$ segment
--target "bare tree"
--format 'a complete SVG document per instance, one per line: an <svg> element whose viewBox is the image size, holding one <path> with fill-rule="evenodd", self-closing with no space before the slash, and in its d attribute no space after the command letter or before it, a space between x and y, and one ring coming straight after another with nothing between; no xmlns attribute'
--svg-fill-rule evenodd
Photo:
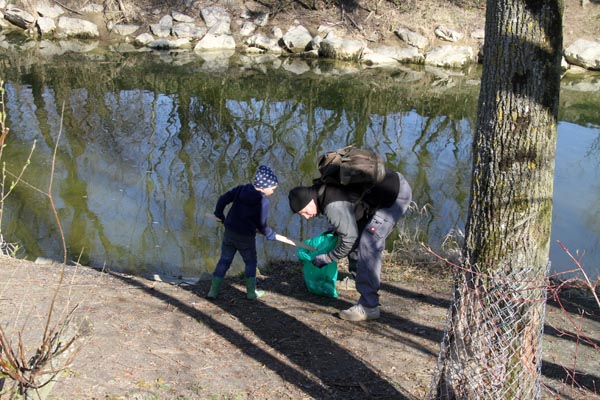
<svg viewBox="0 0 600 400"><path fill-rule="evenodd" d="M462 264L455 276L453 299L447 331L443 343L432 397L443 399L534 399L540 396L541 343L545 306L545 282L549 261L549 253L555 149L556 145L562 39L562 0L487 0L483 69L473 150L473 164L469 214L466 225Z"/></svg>

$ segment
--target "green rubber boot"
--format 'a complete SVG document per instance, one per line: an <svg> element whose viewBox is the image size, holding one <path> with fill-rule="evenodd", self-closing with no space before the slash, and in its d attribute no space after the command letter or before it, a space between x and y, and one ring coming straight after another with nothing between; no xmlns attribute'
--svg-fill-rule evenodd
<svg viewBox="0 0 600 400"><path fill-rule="evenodd" d="M216 299L222 282L223 278L216 277L212 277L210 289L207 295L207 298L212 299Z"/></svg>
<svg viewBox="0 0 600 400"><path fill-rule="evenodd" d="M264 295L265 293L264 291L260 290L256 290L256 279L257 278L254 277L250 278L246 278L247 298L253 300L258 298Z"/></svg>

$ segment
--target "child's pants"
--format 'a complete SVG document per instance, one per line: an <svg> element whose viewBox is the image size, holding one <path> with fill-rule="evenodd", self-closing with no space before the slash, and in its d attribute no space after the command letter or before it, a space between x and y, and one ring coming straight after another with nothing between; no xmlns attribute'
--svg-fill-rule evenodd
<svg viewBox="0 0 600 400"><path fill-rule="evenodd" d="M256 276L257 258L255 236L251 236L241 235L226 228L224 234L221 249L221 255L213 274L214 277L224 278L233 261L236 252L239 252L245 264L245 278L251 278Z"/></svg>

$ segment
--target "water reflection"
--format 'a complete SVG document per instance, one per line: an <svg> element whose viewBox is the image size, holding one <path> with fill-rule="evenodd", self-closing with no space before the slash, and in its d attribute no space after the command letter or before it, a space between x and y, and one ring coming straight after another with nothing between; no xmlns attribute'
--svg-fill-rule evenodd
<svg viewBox="0 0 600 400"><path fill-rule="evenodd" d="M20 185L9 201L4 219L4 234L24 244L28 257L44 256L61 259L62 245L46 198L30 186L47 190L53 151L57 147L53 194L66 235L70 259L80 259L83 264L108 267L138 274L148 272L193 276L213 269L218 258L221 228L204 214L211 213L218 196L232 186L250 181L258 164L269 164L280 178L280 187L272 198L271 223L276 231L292 238L306 238L321 231L325 224L307 224L289 213L287 191L296 185L309 183L315 174L314 163L319 153L351 143L372 148L385 155L388 166L402 171L412 185L418 206L429 205L430 214L423 221L429 243L435 246L454 228L465 226L471 169L470 150L478 87L473 77L445 76L436 71L368 70L350 75L314 73L336 67L325 64L300 74L285 69L233 67L206 72L206 65L191 60L183 66L168 65L132 55L99 63L85 59L62 58L50 64L19 65L20 61L6 60L6 103L11 136L5 155L12 171L25 164L33 141L37 146L25 176L28 185ZM587 246L590 260L599 261L598 246L597 209L592 206L598 198L597 168L581 162L585 174L567 168L598 141L599 129L561 123L559 131L554 237L568 236L575 248ZM259 260L264 263L274 259L295 259L294 248L258 238ZM582 188L588 197L576 207L565 196L574 189L563 181ZM583 130L587 139L580 142L570 140ZM561 161L563 147L574 160ZM588 159L598 164L597 152L590 151ZM569 118L569 110L562 109L562 118ZM554 250L551 256L566 264ZM232 272L241 271L239 259Z"/></svg>

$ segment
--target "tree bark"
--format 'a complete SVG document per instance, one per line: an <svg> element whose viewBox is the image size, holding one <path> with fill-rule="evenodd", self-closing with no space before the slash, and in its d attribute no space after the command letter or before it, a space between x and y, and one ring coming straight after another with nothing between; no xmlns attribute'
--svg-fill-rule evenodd
<svg viewBox="0 0 600 400"><path fill-rule="evenodd" d="M477 122L473 145L473 166L469 214L465 231L463 269L456 274L454 296L448 331L443 343L438 376L436 376L436 397L442 399L533 399L539 396L539 373L541 365L541 343L545 298L544 284L549 260L553 182L559 96L562 41L562 0L487 0L483 69Z"/></svg>

